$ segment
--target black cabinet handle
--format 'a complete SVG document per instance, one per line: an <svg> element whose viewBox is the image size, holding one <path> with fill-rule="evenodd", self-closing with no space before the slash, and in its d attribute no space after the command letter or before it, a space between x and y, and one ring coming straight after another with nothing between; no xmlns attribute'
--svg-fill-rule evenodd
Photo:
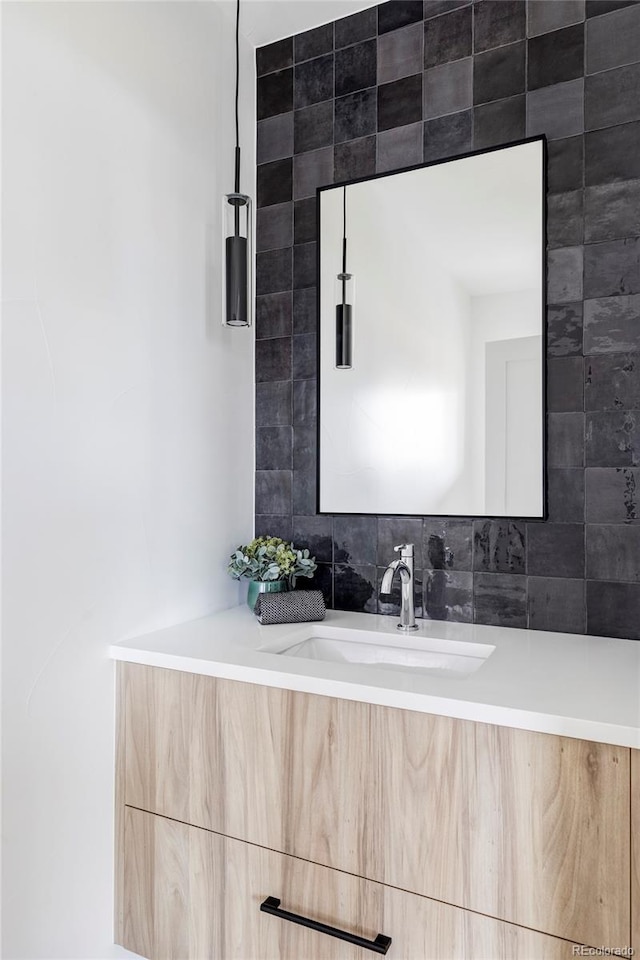
<svg viewBox="0 0 640 960"><path fill-rule="evenodd" d="M392 942L391 938L380 934L373 941L294 913L280 909L280 899L270 896L260 904L260 911L303 926L356 945L380 954L386 954Z"/></svg>

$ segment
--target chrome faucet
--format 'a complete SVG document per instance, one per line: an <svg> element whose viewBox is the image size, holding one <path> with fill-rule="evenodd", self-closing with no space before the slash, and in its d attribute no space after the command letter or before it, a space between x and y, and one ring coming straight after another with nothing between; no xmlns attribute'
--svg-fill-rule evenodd
<svg viewBox="0 0 640 960"><path fill-rule="evenodd" d="M417 630L418 626L415 621L414 598L414 544L404 544L393 547L395 552L400 552L400 558L390 563L383 575L381 586L381 594L390 594L394 575L397 571L401 579L401 614L400 621L397 625L397 629L403 631Z"/></svg>

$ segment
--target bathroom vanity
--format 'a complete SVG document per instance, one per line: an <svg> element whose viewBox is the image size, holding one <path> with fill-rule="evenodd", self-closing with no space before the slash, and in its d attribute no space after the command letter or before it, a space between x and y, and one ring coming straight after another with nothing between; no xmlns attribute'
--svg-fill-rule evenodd
<svg viewBox="0 0 640 960"><path fill-rule="evenodd" d="M116 942L145 957L202 960L348 960L385 952L398 960L563 960L575 955L575 945L640 950L640 643L424 620L410 640L397 635L393 618L330 612L323 623L262 628L246 608L237 608L112 647L118 674L116 808ZM363 648L383 649L387 663L376 662Z"/></svg>

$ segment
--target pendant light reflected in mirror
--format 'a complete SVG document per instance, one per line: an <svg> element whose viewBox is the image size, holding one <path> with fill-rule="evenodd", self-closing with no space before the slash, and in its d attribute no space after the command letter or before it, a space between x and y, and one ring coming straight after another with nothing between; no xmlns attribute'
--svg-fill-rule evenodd
<svg viewBox="0 0 640 960"><path fill-rule="evenodd" d="M346 185L343 189L343 230L342 253L342 271L337 275L336 312L336 358L335 365L337 369L352 369L352 343L353 337L352 324L354 283L352 274L347 272L346 199Z"/></svg>
<svg viewBox="0 0 640 960"><path fill-rule="evenodd" d="M252 313L252 285L251 202L250 197L240 192L240 159L238 103L239 103L239 36L240 0L237 0L236 11L235 56L235 171L234 192L223 196L223 212L222 221L224 258L222 294L223 325L235 327L247 327L251 325Z"/></svg>

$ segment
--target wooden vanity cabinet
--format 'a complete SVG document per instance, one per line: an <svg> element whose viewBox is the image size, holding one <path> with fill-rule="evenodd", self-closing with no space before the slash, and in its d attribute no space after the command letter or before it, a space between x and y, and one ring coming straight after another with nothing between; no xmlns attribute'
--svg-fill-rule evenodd
<svg viewBox="0 0 640 960"><path fill-rule="evenodd" d="M512 960L571 956L570 943L624 947L630 944L631 910L631 753L629 749L132 664L119 664L117 941L151 958L272 960L364 957L367 951L259 912L259 899L280 897L283 906L339 927L392 935L391 959L413 960L430 958Z"/></svg>

